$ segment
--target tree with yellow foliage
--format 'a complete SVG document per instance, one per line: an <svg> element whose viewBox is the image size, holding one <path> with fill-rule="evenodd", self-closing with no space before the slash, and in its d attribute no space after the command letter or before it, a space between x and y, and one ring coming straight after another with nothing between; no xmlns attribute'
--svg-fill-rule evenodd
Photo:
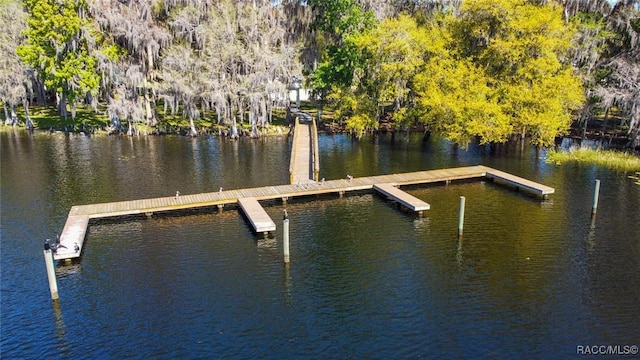
<svg viewBox="0 0 640 360"><path fill-rule="evenodd" d="M569 52L574 31L573 25L562 21L562 6L549 2L541 6L525 0L469 0L462 3L457 15L451 12L435 16L423 26L419 26L413 18L406 16L383 20L373 29L354 36L350 40L357 50L360 66L355 69L351 86L341 89L340 99L351 99L352 103L364 102L376 110L367 112L365 106L353 106L350 116L365 115L356 117L358 124L371 124L371 118L378 118L381 108L393 105L395 122L400 124L415 120L424 124L427 129L463 146L478 137L481 142L504 142L514 135L529 136L533 145L550 146L556 137L569 129L572 113L582 105L584 95L581 82L570 62Z"/></svg>
<svg viewBox="0 0 640 360"><path fill-rule="evenodd" d="M437 84L430 84L436 79L430 78L420 85L429 91L421 91L421 105L428 110L433 107L433 99L444 99L449 118L433 118L436 130L451 122L452 117L462 130L462 135L454 136L452 131L446 131L445 136L457 142L466 140L473 135L480 136L483 142L504 141L512 134L529 135L533 144L540 146L552 145L555 137L565 132L570 126L572 112L581 107L584 97L581 82L571 66L569 55L574 28L562 20L562 7L552 2L538 5L525 0L468 0L461 4L459 17L454 18L450 13L444 21L446 31L450 31L451 46L442 50L448 52L446 61L431 56L428 67L435 77L446 77Z"/></svg>

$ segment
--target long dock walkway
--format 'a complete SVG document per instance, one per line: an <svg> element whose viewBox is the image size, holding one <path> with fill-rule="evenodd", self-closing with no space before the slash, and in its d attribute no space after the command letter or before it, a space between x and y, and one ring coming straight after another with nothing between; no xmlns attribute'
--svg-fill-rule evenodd
<svg viewBox="0 0 640 360"><path fill-rule="evenodd" d="M274 199L286 199L299 196L334 193L344 194L346 192L362 190L386 189L385 195L398 198L399 202L411 207L411 201L418 200L410 196L403 199L396 196L402 193L399 189L389 191L389 187L453 181L457 180L495 178L510 185L543 197L553 193L554 189L492 168L478 165L474 166L384 175L315 182L310 182L232 190L186 195L96 204L72 206L67 221L60 237L61 246L53 258L57 260L80 257L88 225L91 219L114 217L141 214L152 215L153 213L207 207L245 202L247 198L253 198L247 202L255 205L258 201ZM259 209L263 211L251 212L244 210L250 222L254 219L255 223L261 226L265 224L264 209ZM415 203L415 211L425 210L425 202ZM268 221L266 221L267 227L272 228ZM255 231L259 229L254 225Z"/></svg>
<svg viewBox="0 0 640 360"><path fill-rule="evenodd" d="M319 158L317 150L317 127L315 121L312 116L295 108L290 111L296 117L290 163L290 184L308 183L318 181L319 171Z"/></svg>

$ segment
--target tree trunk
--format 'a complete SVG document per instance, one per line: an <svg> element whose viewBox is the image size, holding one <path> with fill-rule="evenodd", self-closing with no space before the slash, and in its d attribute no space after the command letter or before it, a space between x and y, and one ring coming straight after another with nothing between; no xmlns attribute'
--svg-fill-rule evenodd
<svg viewBox="0 0 640 360"><path fill-rule="evenodd" d="M157 122L155 115L155 94L153 94L153 90L151 88L151 84L153 83L154 75L153 73L154 65L153 53L151 48L151 44L147 44L147 50L146 48L147 58L147 67L145 77L143 83L144 94L144 98L146 114L146 122L148 126L154 126ZM154 109L151 108L152 99L154 104ZM150 98L149 93L152 93Z"/></svg>
<svg viewBox="0 0 640 360"><path fill-rule="evenodd" d="M249 116L253 119L250 119L252 131L251 136L252 138L256 138L258 137L257 118L256 114L251 115L251 112Z"/></svg>
<svg viewBox="0 0 640 360"><path fill-rule="evenodd" d="M97 112L98 103L98 99L97 96L94 96L89 93L87 95L87 101L90 105L93 111L96 112Z"/></svg>
<svg viewBox="0 0 640 360"><path fill-rule="evenodd" d="M30 117L28 106L28 101L26 98L23 100L23 104L25 112L26 120L25 119L26 126L28 130L32 130L34 127L33 123Z"/></svg>
<svg viewBox="0 0 640 360"><path fill-rule="evenodd" d="M152 78L153 74L152 75L154 65L153 60L153 53L151 49L151 44L149 43L146 50L147 56L147 62L146 77Z"/></svg>
<svg viewBox="0 0 640 360"><path fill-rule="evenodd" d="M144 83L144 99L145 115L146 123L148 126L152 126L153 122L153 115L151 109L150 98L148 93L148 89L146 87L147 82L145 78Z"/></svg>
<svg viewBox="0 0 640 360"><path fill-rule="evenodd" d="M608 121L608 117L610 108L608 106L607 109L606 108L603 121L602 132L602 138L604 139L606 131L606 129Z"/></svg>
<svg viewBox="0 0 640 360"><path fill-rule="evenodd" d="M7 107L6 102L3 102L3 106L5 115L5 124L8 124L9 118L9 113Z"/></svg>
<svg viewBox="0 0 640 360"><path fill-rule="evenodd" d="M47 105L46 100L46 91L42 82L36 79L35 84L35 91L38 101L38 103L44 106L46 106Z"/></svg>
<svg viewBox="0 0 640 360"><path fill-rule="evenodd" d="M215 108L217 116L217 123L220 124L222 123L222 115L223 117L222 111L222 107L221 109L220 105L216 104Z"/></svg>
<svg viewBox="0 0 640 360"><path fill-rule="evenodd" d="M233 116L232 126L230 132L229 137L236 139L239 137L238 134L236 119L236 116Z"/></svg>
<svg viewBox="0 0 640 360"><path fill-rule="evenodd" d="M267 103L266 99L262 98L260 102L260 124L261 126L265 126L267 122Z"/></svg>
<svg viewBox="0 0 640 360"><path fill-rule="evenodd" d="M11 116L11 126L15 126L18 124L17 115L15 109L15 107L13 103L10 104Z"/></svg>
<svg viewBox="0 0 640 360"><path fill-rule="evenodd" d="M197 132L195 128L194 119L193 121L193 116L189 116L190 127L190 131L189 136L194 137L196 137L197 136Z"/></svg>
<svg viewBox="0 0 640 360"><path fill-rule="evenodd" d="M75 101L70 104L71 108L71 112L72 122L75 122L76 115L77 111L77 109Z"/></svg>
<svg viewBox="0 0 640 360"><path fill-rule="evenodd" d="M64 93L56 93L56 99L58 104L57 104L60 115L65 121L66 123L68 116L68 115L66 107L66 97Z"/></svg>
<svg viewBox="0 0 640 360"><path fill-rule="evenodd" d="M146 117L146 125L151 126L155 125L155 119L151 106L151 101L149 95L150 90L148 88L148 83L146 77L143 81L144 102Z"/></svg>

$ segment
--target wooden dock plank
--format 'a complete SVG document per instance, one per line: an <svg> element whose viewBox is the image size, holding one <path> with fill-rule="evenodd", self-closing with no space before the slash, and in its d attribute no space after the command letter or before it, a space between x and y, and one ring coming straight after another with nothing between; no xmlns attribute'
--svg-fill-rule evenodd
<svg viewBox="0 0 640 360"><path fill-rule="evenodd" d="M372 187L379 192L399 203L400 203L409 209L417 212L431 209L430 208L430 205L427 203L399 189L391 184L387 183L383 183L381 184L377 184Z"/></svg>
<svg viewBox="0 0 640 360"><path fill-rule="evenodd" d="M318 131L314 129L315 124L312 120L310 115L293 108L291 113L298 117L295 123L293 141L289 168L290 174L290 183L295 184L310 183L315 182L314 161L314 149L315 143L313 140L313 133Z"/></svg>
<svg viewBox="0 0 640 360"><path fill-rule="evenodd" d="M525 190L544 197L555 192L555 189L523 178L518 176L507 173L499 170L493 169L487 169L486 173L486 177L493 180L498 180L498 182L504 182L516 187L516 188Z"/></svg>
<svg viewBox="0 0 640 360"><path fill-rule="evenodd" d="M89 215L70 215L67 220L60 236L60 245L54 254L54 259L58 260L75 258L80 256L89 221Z"/></svg>
<svg viewBox="0 0 640 360"><path fill-rule="evenodd" d="M237 200L239 204L244 213L247 217L254 230L256 233L267 232L276 230L276 225L256 199L252 197L246 197Z"/></svg>

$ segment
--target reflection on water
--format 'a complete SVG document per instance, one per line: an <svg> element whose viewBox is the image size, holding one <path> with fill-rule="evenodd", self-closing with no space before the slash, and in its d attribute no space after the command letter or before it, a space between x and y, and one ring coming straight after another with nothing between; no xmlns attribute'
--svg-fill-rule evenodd
<svg viewBox="0 0 640 360"><path fill-rule="evenodd" d="M282 138L230 141L217 138L145 137L89 137L16 133L1 133L1 277L2 300L0 350L2 358L273 358L326 357L326 353L351 358L468 358L571 357L577 344L634 343L640 330L640 288L640 224L637 220L640 189L622 174L581 166L553 166L543 162L544 153L519 144L497 147L473 145L466 151L434 138L424 141L420 135L379 136L358 142L341 135L320 135L321 177L329 179L481 164L505 170L556 188L556 193L543 201L480 181L402 188L432 206L422 217L402 211L382 197L368 192L292 199L265 203L265 209L279 226L271 236L254 235L237 208L209 209L177 216L156 215L116 222L101 222L91 225L81 262L56 266L61 301L51 306L41 252L42 240L59 232L72 205L171 195L177 190L184 194L287 183L289 140ZM283 265L281 217L285 208L290 216L291 264ZM602 181L598 218L590 218L592 185L596 177ZM465 237L457 236L459 196L466 196Z"/></svg>
<svg viewBox="0 0 640 360"><path fill-rule="evenodd" d="M81 273L82 268L82 264L80 260L74 259L75 260L61 261L56 265L55 271L57 279L60 279L72 276L75 276Z"/></svg>
<svg viewBox="0 0 640 360"><path fill-rule="evenodd" d="M53 312L55 319L55 336L57 340L56 342L59 354L63 357L68 356L72 356L72 353L70 351L70 345L68 341L66 331L66 327L63 318L59 300L53 300L52 305Z"/></svg>
<svg viewBox="0 0 640 360"><path fill-rule="evenodd" d="M456 255L456 259L459 265L462 265L463 259L463 237L464 236L460 235L458 237L458 243Z"/></svg>

